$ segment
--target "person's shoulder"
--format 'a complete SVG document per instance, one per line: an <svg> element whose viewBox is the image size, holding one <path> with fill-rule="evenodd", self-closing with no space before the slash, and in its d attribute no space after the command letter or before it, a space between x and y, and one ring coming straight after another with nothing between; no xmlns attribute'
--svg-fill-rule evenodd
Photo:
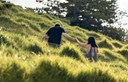
<svg viewBox="0 0 128 82"><path fill-rule="evenodd" d="M63 27L59 27L61 29L65 29Z"/></svg>
<svg viewBox="0 0 128 82"><path fill-rule="evenodd" d="M64 31L64 28L63 27L59 27L60 30Z"/></svg>

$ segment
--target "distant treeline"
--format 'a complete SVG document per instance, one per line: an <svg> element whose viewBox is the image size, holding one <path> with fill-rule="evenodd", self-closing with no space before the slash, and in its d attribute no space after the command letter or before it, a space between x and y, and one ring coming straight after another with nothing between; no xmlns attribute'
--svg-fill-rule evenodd
<svg viewBox="0 0 128 82"><path fill-rule="evenodd" d="M57 0L48 0L47 2L43 2L41 3L47 6L47 7L39 9L39 8L34 9L39 12L37 13L47 13L56 16L60 18L67 18L65 19L69 20L70 25L77 26L79 26L85 29L92 30L98 32L99 32L112 38L115 39L122 41L124 41L124 37L126 36L126 32L125 31L120 25L116 26L112 25L114 24L119 20L120 20L121 17L125 15L125 12L120 11L117 4L117 0L67 0L63 2L61 0L61 2Z"/></svg>

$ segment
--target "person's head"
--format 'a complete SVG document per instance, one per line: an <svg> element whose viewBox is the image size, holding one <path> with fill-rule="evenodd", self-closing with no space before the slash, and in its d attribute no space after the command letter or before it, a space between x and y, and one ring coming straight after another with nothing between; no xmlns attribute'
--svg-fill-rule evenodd
<svg viewBox="0 0 128 82"><path fill-rule="evenodd" d="M92 36L88 38L88 44L89 44L93 47L98 47L95 40L93 36Z"/></svg>
<svg viewBox="0 0 128 82"><path fill-rule="evenodd" d="M55 23L55 27L60 27L61 25L57 23L56 25Z"/></svg>

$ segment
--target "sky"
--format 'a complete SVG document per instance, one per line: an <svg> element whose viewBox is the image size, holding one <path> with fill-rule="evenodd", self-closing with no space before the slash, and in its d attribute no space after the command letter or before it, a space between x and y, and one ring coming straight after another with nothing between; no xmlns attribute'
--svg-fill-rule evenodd
<svg viewBox="0 0 128 82"><path fill-rule="evenodd" d="M17 5L21 5L23 8L27 7L36 8L37 7L41 8L42 6L42 4L41 3L37 3L36 0L6 0L9 1ZM123 11L126 11L128 14L128 0L118 0L117 3L119 5L119 9ZM128 23L128 17L123 18L121 21L124 25L122 25L123 28L128 30L128 24L126 24L124 23ZM61 1L62 1L63 0L61 0Z"/></svg>
<svg viewBox="0 0 128 82"><path fill-rule="evenodd" d="M118 0L119 9L127 12L128 14L128 0ZM124 23L128 23L128 17L124 17L126 18L123 18L121 22ZM128 24L124 25L122 27L128 30Z"/></svg>

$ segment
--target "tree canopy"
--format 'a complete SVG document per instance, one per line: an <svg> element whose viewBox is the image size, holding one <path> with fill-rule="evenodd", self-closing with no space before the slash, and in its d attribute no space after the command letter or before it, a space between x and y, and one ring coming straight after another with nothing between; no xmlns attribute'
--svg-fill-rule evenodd
<svg viewBox="0 0 128 82"><path fill-rule="evenodd" d="M48 6L47 7L43 9L49 14L51 14L59 17L64 16L69 20L70 20L70 25L77 26L79 26L85 29L91 30L102 33L109 36L113 38L117 37L112 35L111 35L110 30L111 28L111 32L116 33L113 35L117 35L117 33L119 36L121 36L115 39L122 40L124 36L124 32L126 32L121 28L116 28L111 24L113 24L118 21L118 19L117 12L121 12L118 10L117 1L118 0L66 0L65 2L61 2L57 0L47 0L47 3L44 3ZM119 33L123 33L121 34L119 35ZM110 34L108 34L109 32ZM123 30L120 30L121 29Z"/></svg>

